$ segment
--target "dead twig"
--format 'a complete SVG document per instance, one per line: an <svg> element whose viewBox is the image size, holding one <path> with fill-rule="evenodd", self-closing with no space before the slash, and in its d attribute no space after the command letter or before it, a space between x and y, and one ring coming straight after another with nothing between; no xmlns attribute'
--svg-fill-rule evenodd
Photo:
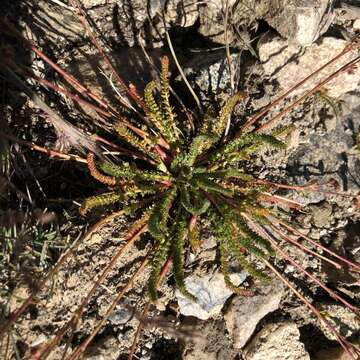
<svg viewBox="0 0 360 360"><path fill-rule="evenodd" d="M27 146L28 147L32 149L46 154L50 157L55 157L60 158L64 160L73 160L82 163L87 163L87 160L77 155L69 154L67 154L46 148L38 145L34 143L19 139L11 135L1 132L0 131L0 136L1 136L21 145Z"/></svg>
<svg viewBox="0 0 360 360"><path fill-rule="evenodd" d="M165 33L168 45L174 61L181 76L181 77L186 85L191 94L194 99L197 106L199 110L200 114L203 114L203 110L201 104L201 103L198 97L195 93L186 77L186 76L178 60L174 49L172 43L170 36L167 29L164 12L162 12L163 22L165 29Z"/></svg>
<svg viewBox="0 0 360 360"><path fill-rule="evenodd" d="M88 135L67 121L63 119L48 106L26 83L22 81L14 71L5 64L3 64L1 70L10 82L11 82L27 95L39 108L47 114L50 122L54 127L57 133L59 141L66 147L69 142L73 147L81 149L84 148L97 154L101 154L95 142L91 140Z"/></svg>

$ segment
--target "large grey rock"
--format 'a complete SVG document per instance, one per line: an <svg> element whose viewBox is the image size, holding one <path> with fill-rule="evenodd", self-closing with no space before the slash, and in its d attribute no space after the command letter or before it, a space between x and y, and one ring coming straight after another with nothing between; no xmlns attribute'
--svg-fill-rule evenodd
<svg viewBox="0 0 360 360"><path fill-rule="evenodd" d="M194 276L190 276L185 279L187 290L197 298L197 302L192 301L186 297L185 297L178 291L176 291L176 295L181 315L182 314L188 316L193 316L203 320L208 319L213 316L220 313L221 310L226 301L233 293L233 291L227 288L222 274L216 273L203 276L204 277ZM244 281L247 275L245 272L237 274L232 274L231 277L232 281L237 285Z"/></svg>
<svg viewBox="0 0 360 360"><path fill-rule="evenodd" d="M333 191L333 187L326 185L329 181L336 180L340 186L340 190L351 191L355 195L358 191L358 180L360 172L360 162L356 150L353 150L356 143L356 136L360 129L360 113L354 107L350 114L343 116L336 120L335 128L331 130L312 133L307 140L301 144L291 155L288 162L288 172L290 177L294 179L297 183L302 184L313 179L319 181L323 186L324 190ZM301 201L303 204L316 203L325 199L324 194L319 192L305 196L301 193L296 194L296 200ZM321 214L315 208L315 223L320 227L329 227L329 218L326 222L325 214ZM352 107L350 101L353 96L344 96L347 105ZM356 210L347 205L348 214ZM337 203L346 199L337 198ZM330 209L325 210L330 216Z"/></svg>
<svg viewBox="0 0 360 360"><path fill-rule="evenodd" d="M310 356L304 348L304 344L299 341L300 333L295 323L289 322L276 324L268 324L259 332L245 349L244 358L246 360L310 360Z"/></svg>
<svg viewBox="0 0 360 360"><path fill-rule="evenodd" d="M341 52L348 45L348 41L327 37L323 38L320 43L313 44L307 47L304 51L299 47L295 45L289 45L287 41L276 37L274 38L265 38L259 45L259 54L265 73L265 75L277 80L281 89L285 90L289 89L315 70L326 63ZM328 96L337 98L346 93L356 89L360 81L360 68L355 68L350 71L343 73L323 86L322 89ZM334 64L326 68L321 74L322 78L330 74L355 57L355 51L351 51ZM294 95L302 93L311 88L319 82L319 77L315 77L292 93Z"/></svg>
<svg viewBox="0 0 360 360"><path fill-rule="evenodd" d="M277 10L274 14L267 15L265 18L268 23L278 31L280 35L297 44L302 45L308 45L314 42L329 28L334 16L333 12L334 0L282 0L272 3L278 3Z"/></svg>
<svg viewBox="0 0 360 360"><path fill-rule="evenodd" d="M258 19L264 19L285 38L299 45L308 45L312 43L328 29L334 17L333 6L334 8L334 0L254 0L240 1L230 0L228 3L228 29L227 42L234 44L235 40L239 39L239 32L233 30L234 28L247 30L256 25ZM220 43L225 44L226 40L224 28L225 24L226 5L226 1L209 1L199 8L200 22L199 32L213 41Z"/></svg>
<svg viewBox="0 0 360 360"><path fill-rule="evenodd" d="M155 47L162 46L165 32L161 16L164 10L165 20L168 28L175 26L187 27L194 24L199 15L197 2L190 0L151 0L147 1L139 0L82 0L82 6L93 23L97 34L107 45L111 45L115 48L127 46L134 46L140 42ZM71 6L61 6L47 0L39 0L28 6L28 31L32 35L26 35L44 40L60 50L63 43L71 41L79 44L83 43L85 33L83 27Z"/></svg>
<svg viewBox="0 0 360 360"><path fill-rule="evenodd" d="M296 45L289 45L287 41L277 37L271 38L266 37L259 43L259 56L264 68L265 75L278 81L281 90L285 90L289 89L315 70L326 63L332 58L341 52L349 42L340 39L325 37L318 43L310 45L304 50ZM328 83L322 88L328 96L337 98L348 92L355 90L360 82L360 69L356 68L351 71L343 73ZM322 72L322 76L326 76L335 71L350 60L354 58L355 50L343 56L335 65L328 67L326 71ZM311 88L319 82L319 77L315 77L315 79L311 80L292 93L294 95L302 93Z"/></svg>
<svg viewBox="0 0 360 360"><path fill-rule="evenodd" d="M269 313L277 309L278 309L281 299L284 293L284 289L280 283L275 281L267 286L260 288L259 294L252 297L236 297L231 303L225 316L226 324L228 330L233 340L235 348L243 348L253 333L259 321Z"/></svg>

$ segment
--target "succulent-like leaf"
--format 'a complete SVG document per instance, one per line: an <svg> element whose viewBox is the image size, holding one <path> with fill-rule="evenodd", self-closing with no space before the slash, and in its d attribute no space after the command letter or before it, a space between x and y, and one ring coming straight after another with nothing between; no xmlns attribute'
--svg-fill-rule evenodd
<svg viewBox="0 0 360 360"><path fill-rule="evenodd" d="M161 243L166 241L164 240L168 237L167 222L169 215L169 210L177 194L177 187L173 187L166 191L163 196L155 205L150 216L149 221L148 228L151 235Z"/></svg>
<svg viewBox="0 0 360 360"><path fill-rule="evenodd" d="M233 177L240 179L247 182L247 181L251 181L253 178L251 175L246 173L242 170L234 168L229 168L231 169L227 169L215 171L211 171L207 174L209 178L218 179L225 179Z"/></svg>
<svg viewBox="0 0 360 360"><path fill-rule="evenodd" d="M165 123L163 115L158 105L157 104L153 94L153 92L156 88L156 82L154 81L150 81L152 82L148 83L145 89L145 101L147 106L149 110L147 114L151 121L155 126L163 137L168 141L170 140L169 137L169 133Z"/></svg>
<svg viewBox="0 0 360 360"><path fill-rule="evenodd" d="M158 181L158 182L171 180L172 178L171 176L167 175L162 172L158 171L151 171L141 170L141 171L127 163L123 163L122 165L116 165L111 163L105 160L100 166L101 170L107 174L111 175L116 178L120 179L133 180L135 179L145 181Z"/></svg>
<svg viewBox="0 0 360 360"><path fill-rule="evenodd" d="M147 138L147 141L143 140L142 140L131 130L125 125L121 123L120 123L116 126L116 130L120 137L133 147L135 148L139 151L151 157L154 157L153 150L152 150L156 144L151 138Z"/></svg>
<svg viewBox="0 0 360 360"><path fill-rule="evenodd" d="M212 128L211 132L215 135L216 141L220 140L226 128L229 116L231 116L231 114L236 104L241 100L246 98L245 94L241 92L239 92L228 99L227 101L220 111L217 121Z"/></svg>
<svg viewBox="0 0 360 360"><path fill-rule="evenodd" d="M241 149L244 149L247 154L253 153L257 151L262 147L267 145L272 147L281 149L286 148L286 145L275 137L271 135L266 134L248 133L250 134L245 134L229 142L221 148L213 155L209 161L216 161L223 157ZM248 147L255 146L249 151Z"/></svg>
<svg viewBox="0 0 360 360"><path fill-rule="evenodd" d="M223 187L222 185L215 182L211 180L206 177L206 174L202 174L197 176L194 180L198 186L210 192L218 193L224 195L228 197L232 197L234 194L233 190Z"/></svg>
<svg viewBox="0 0 360 360"><path fill-rule="evenodd" d="M219 244L220 259L221 269L224 279L226 286L230 289L235 293L242 296L246 296L250 294L249 290L247 290L238 286L237 286L231 281L229 273L229 264L228 259L230 255L227 249L226 250L226 245L224 241L220 241Z"/></svg>
<svg viewBox="0 0 360 360"><path fill-rule="evenodd" d="M183 211L179 207L178 212L178 217L175 223L174 237L172 241L172 252L173 260L174 276L177 288L184 296L194 301L197 299L186 289L184 278L184 267L183 254L184 244L188 231L188 218Z"/></svg>
<svg viewBox="0 0 360 360"><path fill-rule="evenodd" d="M189 190L186 186L182 186L180 189L180 200L182 205L186 210L187 211L193 215L200 215L206 212L210 205L210 203L208 199L200 192L196 192Z"/></svg>
<svg viewBox="0 0 360 360"><path fill-rule="evenodd" d="M84 215L89 211L96 207L98 207L113 204L124 199L123 194L117 193L111 192L113 193L109 193L98 195L92 196L85 199L79 210L80 214Z"/></svg>
<svg viewBox="0 0 360 360"><path fill-rule="evenodd" d="M164 56L162 59L161 64L161 106L163 114L164 121L167 128L170 139L170 143L175 143L178 137L175 120L175 115L169 101L170 94L169 77L169 62L168 57Z"/></svg>
<svg viewBox="0 0 360 360"><path fill-rule="evenodd" d="M209 135L202 134L195 137L191 144L188 152L186 157L184 161L184 165L189 167L194 165L196 158L211 147L213 143L213 138Z"/></svg>
<svg viewBox="0 0 360 360"><path fill-rule="evenodd" d="M257 269L249 262L241 251L238 243L234 239L234 229L232 224L227 221L222 217L213 213L211 217L211 221L216 235L219 241L219 244L222 243L221 247L222 246L230 252L236 259L239 265L252 276L259 279L265 281L269 278L261 271Z"/></svg>
<svg viewBox="0 0 360 360"><path fill-rule="evenodd" d="M162 266L165 262L168 256L170 247L170 242L169 238L164 238L163 242L159 245L152 259L151 264L151 271L148 283L149 298L153 301L157 301L157 286Z"/></svg>

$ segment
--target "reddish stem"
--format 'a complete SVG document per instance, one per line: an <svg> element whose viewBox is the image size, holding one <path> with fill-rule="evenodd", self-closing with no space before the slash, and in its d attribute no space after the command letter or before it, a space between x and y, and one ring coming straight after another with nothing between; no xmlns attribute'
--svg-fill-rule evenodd
<svg viewBox="0 0 360 360"><path fill-rule="evenodd" d="M162 147L159 145L155 145L154 149L158 154L160 158L164 164L167 168L170 167L172 161L172 157L164 151Z"/></svg>
<svg viewBox="0 0 360 360"><path fill-rule="evenodd" d="M335 268L340 269L343 267L338 263L332 260L327 258L303 245L297 241L288 236L284 233L276 226L271 222L270 217L266 217L269 219L271 225L270 226L272 230L273 231L279 235L283 239L291 243L297 247L311 254L316 257L317 257L326 262L327 262L335 267ZM301 239L297 236L297 240Z"/></svg>
<svg viewBox="0 0 360 360"><path fill-rule="evenodd" d="M324 323L324 325L328 327L332 333L336 338L342 347L350 357L354 360L358 360L359 351L355 347L339 334L329 321L307 300L289 281L266 259L262 259L263 261L280 280L300 299L316 316L320 321Z"/></svg>
<svg viewBox="0 0 360 360"><path fill-rule="evenodd" d="M287 189L299 191L309 191L313 192L315 191L319 191L320 186L318 184L314 183L310 183L303 185L294 185L282 184L276 183L261 179L254 179L252 182L256 184L261 184L268 185L273 187Z"/></svg>
<svg viewBox="0 0 360 360"><path fill-rule="evenodd" d="M87 294L83 300L81 304L72 317L57 333L47 346L41 350L39 359L46 358L49 354L54 346L61 340L70 326L73 326L73 324L77 324L81 316L84 311L86 306L95 292L106 277L126 250L130 247L141 234L147 230L146 224L140 224L146 220L143 218L135 229L130 229L124 239L125 243L115 254L108 263L107 265L98 278L94 283L91 289Z"/></svg>
<svg viewBox="0 0 360 360"><path fill-rule="evenodd" d="M57 92L62 94L78 103L88 107L94 110L100 114L106 117L110 117L111 115L108 111L104 110L97 106L93 104L92 104L76 95L75 95L71 93L67 90L60 87L52 83L45 79L39 77L35 75L28 72L28 75L32 77L34 79L39 83Z"/></svg>
<svg viewBox="0 0 360 360"><path fill-rule="evenodd" d="M143 328L144 324L143 320L146 316L149 309L150 303L151 302L147 302L143 311L141 314L139 321L139 324L135 334L134 338L128 358L128 360L132 360L140 337L141 332ZM169 257L163 267L158 280L156 288L158 288L164 279L172 264L172 259L173 258Z"/></svg>
<svg viewBox="0 0 360 360"><path fill-rule="evenodd" d="M351 61L350 61L327 77L311 89L303 94L303 95L291 104L285 108L276 115L259 127L256 131L257 132L263 131L267 128L277 120L290 111L296 106L304 101L308 97L316 92L322 87L329 82L346 70L351 67L355 64L360 61L360 55Z"/></svg>
<svg viewBox="0 0 360 360"><path fill-rule="evenodd" d="M0 131L1 136L19 144L29 147L34 150L47 154L50 157L57 157L66 160L72 160L83 163L87 163L87 160L83 158L76 155L66 154L53 150L34 144L34 143L19 139L15 137Z"/></svg>
<svg viewBox="0 0 360 360"><path fill-rule="evenodd" d="M23 44L37 55L57 72L65 79L78 91L82 94L91 98L99 104L106 109L110 109L109 105L94 94L87 88L83 85L73 76L64 70L45 55L42 51L38 49L32 41L25 39L19 31L9 22L5 19L0 19L0 23L6 31L7 30L9 34L16 37Z"/></svg>
<svg viewBox="0 0 360 360"><path fill-rule="evenodd" d="M350 268L354 268L358 272L360 272L360 265L352 262L349 260L339 255L320 244L315 241L299 231L285 222L281 220L276 217L272 216L276 222L280 224L288 230L293 233L300 236L313 245L321 249L325 252L343 262L347 264Z"/></svg>
<svg viewBox="0 0 360 360"><path fill-rule="evenodd" d="M122 89L126 92L131 99L132 99L141 107L143 106L143 102L139 100L137 94L130 90L118 73L115 69L112 63L102 47L99 43L96 37L92 31L88 22L86 18L86 15L82 9L81 4L78 0L70 0L73 6L77 10L76 14L84 27L90 38L92 43L97 49L108 67L112 74L120 85Z"/></svg>
<svg viewBox="0 0 360 360"><path fill-rule="evenodd" d="M291 93L313 77L319 73L324 69L352 50L358 46L358 42L359 36L356 41L356 38L352 43L347 46L337 55L329 61L296 84L275 100L267 105L266 107L254 116L247 121L246 122L241 129L240 132L241 133L254 123L261 117L265 115L268 111L279 103L287 97ZM240 134L235 135L239 136Z"/></svg>
<svg viewBox="0 0 360 360"><path fill-rule="evenodd" d="M297 210L299 210L303 208L303 205L299 203L294 201L277 195L273 195L265 193L262 193L259 199L261 201L277 204L281 203L285 204L291 208Z"/></svg>
<svg viewBox="0 0 360 360"><path fill-rule="evenodd" d="M288 280L281 275L267 259L263 258L261 259L288 287L292 291L308 306L311 310L330 330L336 338L345 351L350 355L352 359L357 360L360 353L354 346L341 336L325 317L323 317L319 311L308 301L300 294ZM252 220L247 214L243 213L243 215L249 222L254 228L258 234L270 241L271 244L274 245L274 241L267 232ZM356 313L359 311L355 307ZM349 304L351 307L353 306ZM351 349L353 352L352 354Z"/></svg>
<svg viewBox="0 0 360 360"><path fill-rule="evenodd" d="M344 304L348 308L355 314L360 318L359 310L354 306L349 303L344 299L322 283L322 282L304 268L293 259L289 255L283 251L273 239L261 226L257 225L253 219L249 215L245 214L245 216L250 223L262 234L262 236L268 240L276 251L285 259L294 266L302 273L303 273L319 286L327 292L330 296Z"/></svg>
<svg viewBox="0 0 360 360"><path fill-rule="evenodd" d="M149 260L148 255L142 262L138 269L125 286L118 294L113 301L106 311L104 316L102 318L98 323L90 335L76 348L66 360L74 360L80 357L84 352L91 342L101 329L119 302L125 294L131 287L136 279L144 269L147 264Z"/></svg>
<svg viewBox="0 0 360 360"><path fill-rule="evenodd" d="M8 331L13 323L22 315L29 305L35 302L35 297L36 295L56 273L69 257L73 255L80 244L85 242L92 234L105 224L117 217L123 214L122 210L114 213L101 219L86 232L87 233L73 245L73 247L66 251L60 258L56 264L43 279L37 285L36 289L23 303L17 310L10 315L9 319L4 322L0 328L0 337L7 331Z"/></svg>

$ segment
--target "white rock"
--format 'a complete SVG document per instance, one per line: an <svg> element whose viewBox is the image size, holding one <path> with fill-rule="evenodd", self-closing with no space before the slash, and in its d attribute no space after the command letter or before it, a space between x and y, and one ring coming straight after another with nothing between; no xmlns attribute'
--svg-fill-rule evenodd
<svg viewBox="0 0 360 360"><path fill-rule="evenodd" d="M271 284L260 288L260 293L252 297L236 297L232 302L225 316L226 325L229 332L233 339L234 347L237 348L243 348L253 333L258 323L264 316L278 308L284 292L282 285L276 281Z"/></svg>
<svg viewBox="0 0 360 360"><path fill-rule="evenodd" d="M342 51L348 43L344 40L327 37L323 38L321 42L308 46L302 54L300 46L292 45L288 45L287 41L277 37L270 39L264 39L259 46L259 56L262 63L266 75L277 80L280 86L281 90L287 90L300 81L319 67L327 62ZM356 68L350 72L342 73L323 87L327 91L327 95L331 97L337 98L346 93L356 89L360 80L360 69ZM335 65L330 66L323 72L321 77L327 76L339 68L355 56L353 51L343 56ZM318 76L315 80L311 80L293 92L293 95L303 93L305 89L308 90L318 83L319 79Z"/></svg>
<svg viewBox="0 0 360 360"><path fill-rule="evenodd" d="M304 348L304 344L299 341L299 331L295 323L287 322L286 323L276 324L268 324L258 333L245 350L244 359L248 360L310 360L310 357Z"/></svg>
<svg viewBox="0 0 360 360"><path fill-rule="evenodd" d="M360 19L356 19L353 24L353 29L357 31L360 30Z"/></svg>
<svg viewBox="0 0 360 360"><path fill-rule="evenodd" d="M226 301L233 293L226 285L222 274L218 273L212 275L207 275L203 277L191 276L185 279L187 290L197 298L197 302L194 302L184 296L177 290L175 294L177 298L180 311L181 314L188 316L193 316L203 320L205 320L219 313ZM247 275L244 271L240 273L231 275L231 279L237 286L245 280Z"/></svg>
<svg viewBox="0 0 360 360"><path fill-rule="evenodd" d="M98 6L102 6L106 5L107 1L105 0L83 0L82 4L86 9Z"/></svg>

